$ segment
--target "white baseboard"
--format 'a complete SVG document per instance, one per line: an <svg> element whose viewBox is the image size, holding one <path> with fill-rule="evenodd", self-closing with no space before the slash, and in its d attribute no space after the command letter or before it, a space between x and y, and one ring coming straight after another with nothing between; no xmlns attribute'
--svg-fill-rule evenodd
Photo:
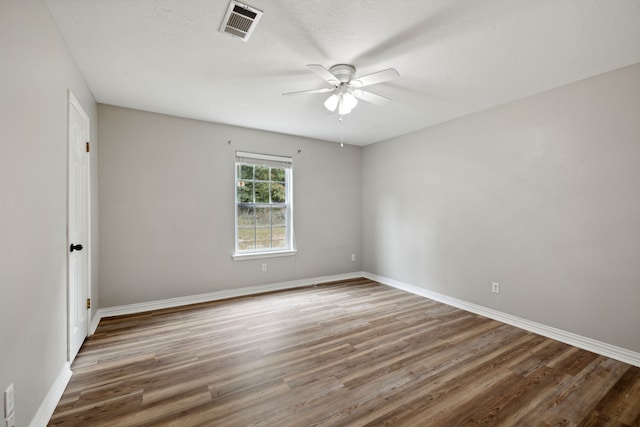
<svg viewBox="0 0 640 427"><path fill-rule="evenodd" d="M101 319L105 317L139 313L149 311L170 308L187 305L214 301L269 292L312 286L316 284L334 281L345 280L363 277L363 271L344 274L323 276L319 277L277 283L233 289L225 290L202 294L134 304L99 309L91 322L90 335L94 333Z"/></svg>
<svg viewBox="0 0 640 427"><path fill-rule="evenodd" d="M46 427L50 420L60 399L61 398L68 383L72 376L72 372L70 368L70 364L67 361L63 366L61 370L46 396L29 425L29 427Z"/></svg>
<svg viewBox="0 0 640 427"><path fill-rule="evenodd" d="M517 327L567 344L629 364L640 367L640 353L589 338L515 316L431 291L385 277L366 272L362 275L368 279L402 290L434 300L451 306L477 314Z"/></svg>
<svg viewBox="0 0 640 427"><path fill-rule="evenodd" d="M100 321L101 317L99 314L100 310L97 310L89 326L88 336L90 336L94 334Z"/></svg>

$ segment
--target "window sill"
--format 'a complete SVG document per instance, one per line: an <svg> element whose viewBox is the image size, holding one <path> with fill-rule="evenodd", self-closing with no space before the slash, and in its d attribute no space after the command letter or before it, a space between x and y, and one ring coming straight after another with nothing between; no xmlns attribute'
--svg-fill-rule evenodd
<svg viewBox="0 0 640 427"><path fill-rule="evenodd" d="M279 257L290 256L294 256L297 252L297 250L286 250L284 251L263 252L241 253L236 253L232 254L232 258L237 261L238 260L256 259L265 258Z"/></svg>

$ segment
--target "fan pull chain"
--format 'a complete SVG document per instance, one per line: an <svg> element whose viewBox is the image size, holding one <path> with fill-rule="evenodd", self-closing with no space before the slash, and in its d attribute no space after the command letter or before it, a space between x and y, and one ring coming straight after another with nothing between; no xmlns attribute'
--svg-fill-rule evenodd
<svg viewBox="0 0 640 427"><path fill-rule="evenodd" d="M341 116L340 116L338 120L339 120L340 126L340 147L344 147L343 138L343 120Z"/></svg>

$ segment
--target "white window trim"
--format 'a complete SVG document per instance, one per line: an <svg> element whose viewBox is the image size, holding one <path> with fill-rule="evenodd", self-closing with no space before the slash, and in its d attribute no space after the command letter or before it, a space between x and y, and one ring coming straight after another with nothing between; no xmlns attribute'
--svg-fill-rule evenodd
<svg viewBox="0 0 640 427"><path fill-rule="evenodd" d="M263 154L237 151L234 162L234 175L237 174L237 166L238 160L247 159L256 160L256 162L249 162L257 165L262 164L263 166L282 167L288 169L286 173L287 177L287 207L288 222L287 227L287 236L290 247L284 250L279 249L273 250L238 251L237 246L238 239L237 192L237 188L234 188L234 207L235 213L234 252L231 257L235 260L242 260L277 257L292 256L296 255L297 251L295 243L295 237L293 225L293 188L292 169L293 163L292 158L286 157ZM237 175L234 179L234 186L237 179Z"/></svg>
<svg viewBox="0 0 640 427"><path fill-rule="evenodd" d="M270 258L279 257L292 256L296 255L297 251L298 250L292 249L293 250L275 251L259 252L237 253L232 254L232 258L235 260L246 260L251 259Z"/></svg>

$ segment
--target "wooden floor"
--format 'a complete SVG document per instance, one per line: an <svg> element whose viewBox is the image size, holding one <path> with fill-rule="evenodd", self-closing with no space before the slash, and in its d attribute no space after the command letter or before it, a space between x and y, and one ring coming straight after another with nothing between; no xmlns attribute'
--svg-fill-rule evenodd
<svg viewBox="0 0 640 427"><path fill-rule="evenodd" d="M456 426L479 425L526 426L640 426L640 369L482 317L366 280L360 279L307 288L102 320L95 334L87 340L73 364L71 380L51 420L51 426L356 426Z"/></svg>

